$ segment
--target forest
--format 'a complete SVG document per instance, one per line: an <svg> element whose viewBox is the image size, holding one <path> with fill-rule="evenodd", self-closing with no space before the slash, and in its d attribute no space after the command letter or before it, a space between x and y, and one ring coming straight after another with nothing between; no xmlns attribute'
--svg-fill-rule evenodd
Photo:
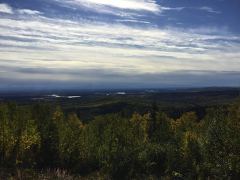
<svg viewBox="0 0 240 180"><path fill-rule="evenodd" d="M0 102L0 179L105 179L238 179L240 175L240 101L236 100L228 105L207 108L203 116L199 116L193 111L184 112L178 117L173 117L162 111L157 103L153 102L146 112L133 112L129 117L122 113L112 113L94 116L91 120L83 121L77 113L64 110L61 105L42 102L23 104L8 102Z"/></svg>

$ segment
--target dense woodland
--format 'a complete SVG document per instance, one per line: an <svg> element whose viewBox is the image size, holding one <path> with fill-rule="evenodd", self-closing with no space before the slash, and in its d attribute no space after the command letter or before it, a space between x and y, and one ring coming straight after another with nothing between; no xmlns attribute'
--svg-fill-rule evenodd
<svg viewBox="0 0 240 180"><path fill-rule="evenodd" d="M0 165L1 176L4 177L16 176L17 173L22 171L33 172L44 172L57 170L67 172L74 177L108 179L198 179L238 179L240 176L240 102L238 101L230 105L222 107L209 108L203 117L199 118L195 112L185 112L178 118L171 118L160 110L155 102L148 112L140 113L133 113L130 118L120 114L111 114L98 116L84 123L76 113L63 111L60 106L53 106L47 103L37 103L25 105L18 105L14 103L4 103L0 104L0 154L1 158Z"/></svg>

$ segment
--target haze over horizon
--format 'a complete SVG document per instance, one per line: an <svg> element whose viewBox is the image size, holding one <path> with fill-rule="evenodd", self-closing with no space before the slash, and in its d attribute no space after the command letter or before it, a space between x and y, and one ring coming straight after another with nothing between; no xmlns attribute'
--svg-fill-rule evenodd
<svg viewBox="0 0 240 180"><path fill-rule="evenodd" d="M239 0L130 0L20 0L0 0L0 90L31 89L63 89L146 88L193 87L240 87L240 4Z"/></svg>

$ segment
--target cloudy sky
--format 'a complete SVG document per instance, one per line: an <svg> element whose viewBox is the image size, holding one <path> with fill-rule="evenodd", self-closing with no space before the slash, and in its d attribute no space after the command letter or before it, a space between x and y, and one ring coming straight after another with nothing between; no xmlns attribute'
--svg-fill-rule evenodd
<svg viewBox="0 0 240 180"><path fill-rule="evenodd" d="M60 88L65 89L77 88L81 89L108 88L154 88L177 87L236 86L240 86L240 0L234 0L33 0L0 0L0 90L29 88L42 89Z"/></svg>

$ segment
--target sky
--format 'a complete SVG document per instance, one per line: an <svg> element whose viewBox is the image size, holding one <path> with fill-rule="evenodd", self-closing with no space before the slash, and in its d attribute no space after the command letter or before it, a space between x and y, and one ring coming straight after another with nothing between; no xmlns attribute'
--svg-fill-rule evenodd
<svg viewBox="0 0 240 180"><path fill-rule="evenodd" d="M29 89L89 89L146 88L193 87L236 87L240 86L240 0L234 0L33 0L0 0L0 90Z"/></svg>

